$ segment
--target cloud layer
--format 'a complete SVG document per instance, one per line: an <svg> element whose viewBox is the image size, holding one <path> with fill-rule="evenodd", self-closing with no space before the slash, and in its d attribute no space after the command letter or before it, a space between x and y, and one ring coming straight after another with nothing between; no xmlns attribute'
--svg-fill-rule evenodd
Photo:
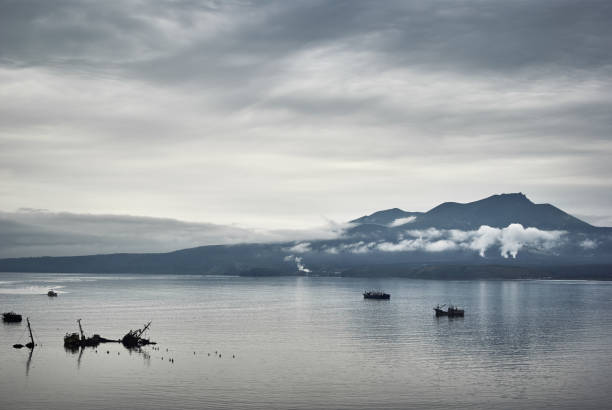
<svg viewBox="0 0 612 410"><path fill-rule="evenodd" d="M538 202L551 202L570 212L610 219L612 204L612 170L607 159L612 155L610 111L612 107L612 10L607 1L510 2L506 1L291 1L233 2L32 0L0 2L0 194L4 211L26 206L80 213L146 215L176 219L280 227L317 225L321 214L342 221L366 211L398 207L422 211L449 198L462 202L497 192L527 192Z"/></svg>
<svg viewBox="0 0 612 410"><path fill-rule="evenodd" d="M347 243L336 246L325 248L325 253L336 254L342 252L358 254L368 253L373 251L390 252L412 252L416 251L431 252L439 252L465 250L477 251L481 257L486 257L487 251L493 248L497 249L502 257L506 258L510 257L516 258L520 250L526 248L540 252L550 252L563 243L564 231L547 231L531 227L525 228L520 224L511 224L504 228L496 228L484 225L477 230L470 231L452 230L440 230L432 227L426 230L409 230L399 236L397 242L381 241ZM583 248L589 249L592 241L585 240L582 244Z"/></svg>
<svg viewBox="0 0 612 410"><path fill-rule="evenodd" d="M168 219L139 217L123 215L99 215L60 213L29 209L14 213L0 212L0 257L55 256L64 256L124 252L164 252L197 246L223 244L280 242L310 239L334 239L343 233L343 225L330 223L315 229L298 229L290 230L258 229L236 226L229 226L207 223L195 223ZM296 246L294 252L304 251L306 245Z"/></svg>

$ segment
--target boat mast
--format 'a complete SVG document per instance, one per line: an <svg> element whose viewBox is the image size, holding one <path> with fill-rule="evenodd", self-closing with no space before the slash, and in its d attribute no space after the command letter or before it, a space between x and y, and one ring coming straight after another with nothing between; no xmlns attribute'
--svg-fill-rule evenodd
<svg viewBox="0 0 612 410"><path fill-rule="evenodd" d="M79 328L81 336L81 340L85 340L86 338L83 330L81 324L81 319L77 319L77 321Z"/></svg>
<svg viewBox="0 0 612 410"><path fill-rule="evenodd" d="M145 331L150 327L151 322L149 322L143 327L144 328L137 331L137 337L140 338Z"/></svg>
<svg viewBox="0 0 612 410"><path fill-rule="evenodd" d="M31 342L30 344L33 349L34 346L34 341L33 336L29 319L29 317L26 318L27 324L27 325Z"/></svg>

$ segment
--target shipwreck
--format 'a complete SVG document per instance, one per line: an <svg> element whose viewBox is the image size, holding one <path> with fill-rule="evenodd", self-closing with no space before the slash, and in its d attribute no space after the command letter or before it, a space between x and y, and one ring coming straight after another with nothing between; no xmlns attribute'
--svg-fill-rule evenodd
<svg viewBox="0 0 612 410"><path fill-rule="evenodd" d="M18 343L13 345L14 348L19 349L26 347L30 349L33 349L35 345L33 335L29 318L26 318L27 325L27 329L29 333L30 341L25 346L22 344Z"/></svg>
<svg viewBox="0 0 612 410"><path fill-rule="evenodd" d="M121 342L125 347L131 348L143 346L151 344L155 346L156 342L153 342L143 336L148 329L150 328L151 322L148 322L143 328L134 330L130 330L127 334L125 334L121 340Z"/></svg>
<svg viewBox="0 0 612 410"><path fill-rule="evenodd" d="M80 347L93 347L97 346L101 343L118 342L118 340L114 340L105 338L99 335L100 334L95 334L91 337L86 337L81 324L81 319L77 319L77 323L79 328L79 333L67 333L64 337L64 346L69 349L76 349Z"/></svg>

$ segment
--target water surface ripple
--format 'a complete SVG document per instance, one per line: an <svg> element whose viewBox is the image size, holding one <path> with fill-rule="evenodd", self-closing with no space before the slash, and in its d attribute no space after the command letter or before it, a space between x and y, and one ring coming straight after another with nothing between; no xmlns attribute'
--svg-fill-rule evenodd
<svg viewBox="0 0 612 410"><path fill-rule="evenodd" d="M4 324L0 330L0 409L203 409L350 409L463 408L498 409L537 408L605 408L612 399L612 283L602 282L560 281L429 281L398 279L296 278L260 278L140 275L79 275L0 273L0 311L14 310L30 317L39 346L32 351L12 349L12 344L24 341L25 324ZM62 347L63 333L76 331L77 318L81 318L87 332L115 338L152 320L150 337L158 342L159 350L149 347L131 352L116 343L72 353ZM432 305L452 302L466 308L465 318L434 318ZM384 289L393 294L390 301L363 300L361 293L365 289ZM44 295L50 287L61 293L56 299Z"/></svg>

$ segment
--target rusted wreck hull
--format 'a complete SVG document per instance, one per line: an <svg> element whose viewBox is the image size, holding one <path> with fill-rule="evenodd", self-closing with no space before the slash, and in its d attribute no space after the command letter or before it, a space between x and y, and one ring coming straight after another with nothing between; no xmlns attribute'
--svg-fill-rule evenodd
<svg viewBox="0 0 612 410"><path fill-rule="evenodd" d="M154 345L158 343L154 342L153 342L148 339L143 338L139 338L128 335L126 335L121 339L121 343L126 347L139 347L147 345Z"/></svg>
<svg viewBox="0 0 612 410"><path fill-rule="evenodd" d="M64 338L64 347L71 349L82 347L95 347L102 343L118 343L119 340L108 339L96 334L89 338L82 338L76 333L71 334L67 334Z"/></svg>
<svg viewBox="0 0 612 410"><path fill-rule="evenodd" d="M143 346L148 345L153 345L157 342L153 342L148 339L142 337L145 332L149 329L151 322L149 322L141 329L131 330L121 339L121 343L126 347L131 348Z"/></svg>

